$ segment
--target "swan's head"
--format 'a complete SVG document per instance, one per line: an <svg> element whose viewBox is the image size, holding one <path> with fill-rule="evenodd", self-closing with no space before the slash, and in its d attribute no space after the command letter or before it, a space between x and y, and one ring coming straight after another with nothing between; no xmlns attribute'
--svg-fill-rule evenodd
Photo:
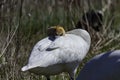
<svg viewBox="0 0 120 80"><path fill-rule="evenodd" d="M48 28L48 36L64 36L65 35L65 31L63 27L59 26L55 26Z"/></svg>

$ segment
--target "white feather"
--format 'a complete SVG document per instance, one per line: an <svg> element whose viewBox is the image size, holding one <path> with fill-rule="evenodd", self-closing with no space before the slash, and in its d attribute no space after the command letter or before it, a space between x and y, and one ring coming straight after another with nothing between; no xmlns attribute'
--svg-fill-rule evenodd
<svg viewBox="0 0 120 80"><path fill-rule="evenodd" d="M84 38L83 37L72 34L65 34L65 36L61 36L57 38L53 41L49 40L48 37L38 42L33 49L30 56L28 63L25 67L22 68L22 71L30 70L35 73L47 75L57 74L63 72L73 72L77 67L82 60L84 58L88 51L90 46L90 42L88 42L86 42L87 38L90 41L90 37L88 33L86 31L85 33L81 33L86 36L86 33L88 37ZM84 30L78 29L82 31ZM39 49L40 47L40 51Z"/></svg>

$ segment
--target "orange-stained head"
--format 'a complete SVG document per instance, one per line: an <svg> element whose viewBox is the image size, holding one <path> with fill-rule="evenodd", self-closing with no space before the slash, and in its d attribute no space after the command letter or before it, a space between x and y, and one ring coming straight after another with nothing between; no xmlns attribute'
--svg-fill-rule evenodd
<svg viewBox="0 0 120 80"><path fill-rule="evenodd" d="M59 26L55 26L48 28L48 36L64 36L65 35L65 31L63 27Z"/></svg>

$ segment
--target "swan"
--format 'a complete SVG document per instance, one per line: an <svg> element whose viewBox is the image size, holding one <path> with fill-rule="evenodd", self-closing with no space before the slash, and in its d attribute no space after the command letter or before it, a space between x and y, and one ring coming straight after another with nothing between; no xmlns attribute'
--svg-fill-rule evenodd
<svg viewBox="0 0 120 80"><path fill-rule="evenodd" d="M77 80L120 80L120 50L114 50L112 51L104 52L98 55L97 55L94 57L89 61L88 61L80 72L77 78Z"/></svg>
<svg viewBox="0 0 120 80"><path fill-rule="evenodd" d="M90 10L83 14L81 19L77 22L76 27L77 28L85 29L85 30L89 31L90 29L91 28L97 32L100 32L102 28L103 23L103 19L104 13L102 10L92 10L94 9Z"/></svg>
<svg viewBox="0 0 120 80"><path fill-rule="evenodd" d="M45 38L41 40L34 46L28 61L27 65L26 65L20 70L25 71L29 71L36 74L41 75L45 75L47 79L48 80L50 80L50 75L54 75L59 74L63 72L67 72L69 75L71 80L74 80L74 76L76 72L77 68L79 64L83 59L85 57L89 50L91 41L89 33L86 31L81 29L77 29L72 31L68 33L65 33L65 30L60 26L55 26L49 29L48 30L48 37ZM80 35L72 34L71 32L75 33L73 32L77 31L81 32L81 37Z"/></svg>

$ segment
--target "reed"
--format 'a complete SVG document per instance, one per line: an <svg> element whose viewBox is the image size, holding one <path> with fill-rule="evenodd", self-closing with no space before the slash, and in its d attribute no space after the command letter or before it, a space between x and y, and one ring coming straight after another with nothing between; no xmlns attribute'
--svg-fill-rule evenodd
<svg viewBox="0 0 120 80"><path fill-rule="evenodd" d="M26 64L31 50L32 50L33 45L38 41L43 38L46 37L46 29L51 26L58 25L64 26L65 30L67 31L73 29L78 20L80 19L82 14L90 8L95 9L99 9L103 8L104 5L106 5L107 0L90 0L91 2L86 1L88 0L70 0L72 1L66 0L1 0L0 5L0 80L45 80L45 76L38 76L34 74L27 72L21 72L21 67ZM112 50L116 49L120 49L120 45L119 20L120 22L119 7L120 1L116 2L113 0L113 10L114 11L110 12L112 10L107 10L105 13L103 26L103 30L101 32L97 33L100 37L97 40L93 38L95 42L92 42L91 48L88 54L80 66L77 73L78 73L84 64L91 58L97 54L98 54L104 51ZM52 80L68 80L68 75L64 73L63 74L52 76L51 77ZM91 33L95 33L92 30Z"/></svg>

